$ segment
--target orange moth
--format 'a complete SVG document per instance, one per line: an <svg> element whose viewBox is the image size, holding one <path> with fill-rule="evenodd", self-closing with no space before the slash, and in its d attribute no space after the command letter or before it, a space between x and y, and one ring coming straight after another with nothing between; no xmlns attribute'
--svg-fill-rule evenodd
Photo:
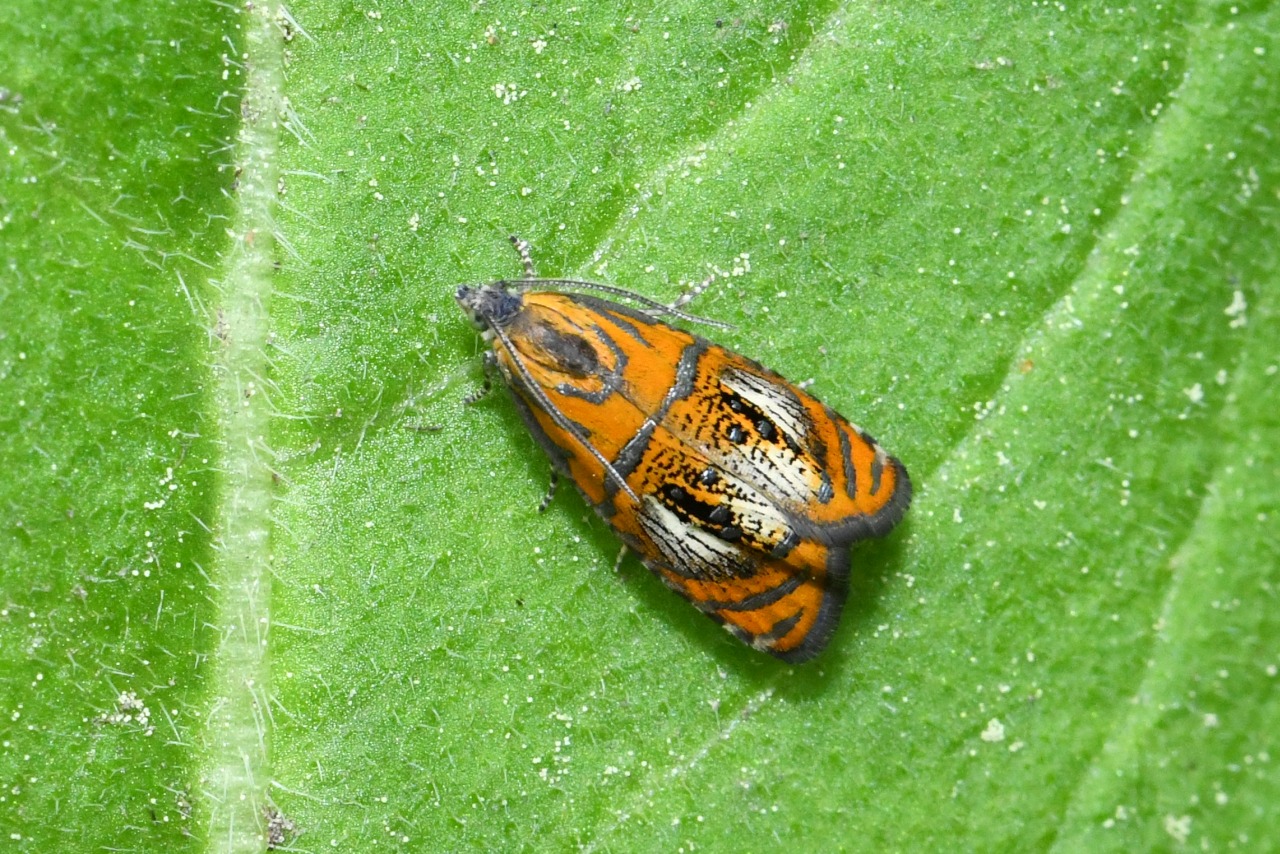
<svg viewBox="0 0 1280 854"><path fill-rule="evenodd" d="M911 484L905 467L866 433L801 388L754 361L660 320L664 316L699 321L680 310L607 285L572 280L536 278L526 244L512 237L525 267L525 279L459 287L455 298L493 348L485 356L512 391L521 416L552 461L655 575L746 644L791 663L809 660L829 643L847 596L851 545L889 533L911 503Z"/></svg>

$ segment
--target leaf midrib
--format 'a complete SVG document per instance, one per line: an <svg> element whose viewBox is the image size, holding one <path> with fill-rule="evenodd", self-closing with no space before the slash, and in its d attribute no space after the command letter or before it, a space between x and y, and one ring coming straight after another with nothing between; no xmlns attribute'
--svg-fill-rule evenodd
<svg viewBox="0 0 1280 854"><path fill-rule="evenodd" d="M273 474L267 439L272 412L268 344L274 249L273 227L283 95L283 42L272 5L249 6L245 17L244 88L237 151L236 216L223 266L225 273L211 325L213 383L224 458L219 470L213 586L220 640L214 659L214 677L199 775L207 825L206 846L221 852L262 851L264 817L271 806L266 794L270 773L268 712L270 683L267 654L270 623L270 541Z"/></svg>

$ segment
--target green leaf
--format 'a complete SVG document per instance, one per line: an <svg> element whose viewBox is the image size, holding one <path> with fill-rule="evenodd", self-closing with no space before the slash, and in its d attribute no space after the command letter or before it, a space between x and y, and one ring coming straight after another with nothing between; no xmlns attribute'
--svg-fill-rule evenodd
<svg viewBox="0 0 1280 854"><path fill-rule="evenodd" d="M1280 360L1279 20L1267 5L866 7L781 1L704 5L319 4L289 8L146 2L50 14L23 0L0 13L0 660L0 831L16 850L508 849L667 850L817 849L1136 850L1265 846L1274 833L1280 562ZM470 407L482 344L451 299L455 285L520 275L506 235L528 238L541 273L603 280L664 300L719 270L693 310L736 326L713 337L800 382L870 431L911 469L917 498L902 527L855 553L851 604L829 651L793 668L742 647L618 552L618 540L570 489L537 514L550 469L503 390Z"/></svg>

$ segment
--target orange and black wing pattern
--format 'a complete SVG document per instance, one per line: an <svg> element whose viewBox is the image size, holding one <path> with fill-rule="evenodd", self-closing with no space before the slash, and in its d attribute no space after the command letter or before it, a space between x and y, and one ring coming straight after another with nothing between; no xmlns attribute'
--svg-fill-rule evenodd
<svg viewBox="0 0 1280 854"><path fill-rule="evenodd" d="M807 661L827 646L848 595L849 547L861 539L886 535L907 511L912 488L905 468L864 432L800 388L753 361L658 320L649 312L581 293L523 290L524 283L501 283L459 290L458 299L492 341L497 367L514 392L522 416L553 462L661 580L748 645L790 662Z"/></svg>

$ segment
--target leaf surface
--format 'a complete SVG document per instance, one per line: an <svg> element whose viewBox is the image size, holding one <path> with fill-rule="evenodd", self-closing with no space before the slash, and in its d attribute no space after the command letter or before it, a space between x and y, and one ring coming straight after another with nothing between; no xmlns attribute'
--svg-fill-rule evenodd
<svg viewBox="0 0 1280 854"><path fill-rule="evenodd" d="M1145 850L1250 847L1274 833L1277 648L1280 226L1278 21L1267 5L870 7L796 2L549 7L524 4L252 7L151 3L43 17L25 0L0 11L0 358L0 828L20 850L262 850L472 849L922 849L960 840L966 849ZM453 303L454 286L519 275L506 234L528 238L542 274L594 278L667 301L714 270L723 274L692 308L736 329L701 331L809 387L905 460L918 490L912 511L892 537L856 550L851 604L829 651L792 669L740 646L627 558L614 573L618 541L569 489L538 515L549 467L503 391L469 407L482 343Z"/></svg>

